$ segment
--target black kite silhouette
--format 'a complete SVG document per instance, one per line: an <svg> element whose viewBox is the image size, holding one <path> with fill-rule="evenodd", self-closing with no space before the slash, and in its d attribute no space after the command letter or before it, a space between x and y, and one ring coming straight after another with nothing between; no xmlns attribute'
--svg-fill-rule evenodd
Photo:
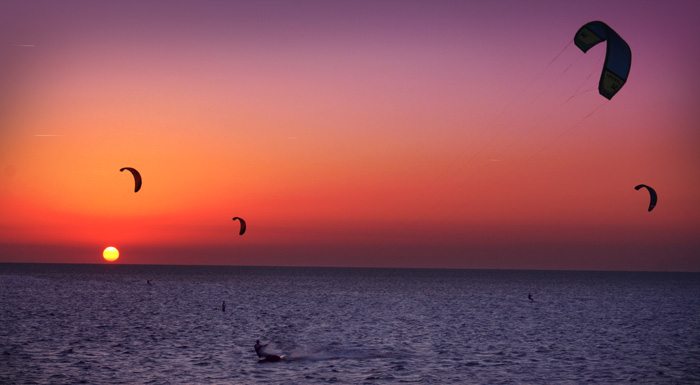
<svg viewBox="0 0 700 385"><path fill-rule="evenodd" d="M657 194L655 190L651 187L644 184L640 184L636 186L635 185L635 190L640 190L641 188L645 188L648 190L650 197L650 202L648 207L648 211L651 212L654 208L657 202Z"/></svg>
<svg viewBox="0 0 700 385"><path fill-rule="evenodd" d="M240 222L240 226L239 235L243 235L245 233L246 229L246 222L243 218L237 217L233 217L232 220L237 220Z"/></svg>
<svg viewBox="0 0 700 385"><path fill-rule="evenodd" d="M124 172L122 171L127 170L131 172L133 176L135 184L134 192L138 192L141 188L142 184L142 179L140 174L136 169L129 167L125 167L120 169L120 172Z"/></svg>

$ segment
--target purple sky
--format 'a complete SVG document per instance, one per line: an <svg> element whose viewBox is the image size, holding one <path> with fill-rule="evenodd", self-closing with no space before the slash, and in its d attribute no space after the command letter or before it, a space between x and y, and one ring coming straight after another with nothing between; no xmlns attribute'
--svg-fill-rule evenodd
<svg viewBox="0 0 700 385"><path fill-rule="evenodd" d="M183 2L5 1L0 4L0 171L8 180L0 189L0 261L93 262L105 245L118 245L124 263L202 263L206 264L683 270L700 271L700 152L698 148L700 66L700 2L591 1L587 2L537 1L349 1ZM632 46L633 58L629 81L612 101L606 101L595 91L605 51L601 45L583 54L571 42L578 27L591 20L604 20ZM123 179L112 171L127 164L143 168L145 187L138 195L121 190ZM646 197L631 188L640 182L654 185L661 199L654 213L645 212ZM232 237L231 215L247 216L251 232L243 238Z"/></svg>

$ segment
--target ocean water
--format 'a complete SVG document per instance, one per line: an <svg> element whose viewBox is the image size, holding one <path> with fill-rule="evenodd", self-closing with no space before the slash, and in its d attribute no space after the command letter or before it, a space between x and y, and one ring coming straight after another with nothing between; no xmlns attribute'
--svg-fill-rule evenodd
<svg viewBox="0 0 700 385"><path fill-rule="evenodd" d="M101 265L20 265L0 264L0 383L103 384L400 384L513 384L685 384L700 383L700 274L585 272L289 268L139 266ZM257 338L270 343L268 351L288 355L287 361L259 364L252 346ZM226 312L221 312L221 301L226 301ZM536 301L528 301L528 291Z"/></svg>

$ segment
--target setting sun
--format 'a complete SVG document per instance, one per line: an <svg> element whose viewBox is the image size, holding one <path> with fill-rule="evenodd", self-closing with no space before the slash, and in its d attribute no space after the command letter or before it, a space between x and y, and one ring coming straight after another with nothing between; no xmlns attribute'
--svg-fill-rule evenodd
<svg viewBox="0 0 700 385"><path fill-rule="evenodd" d="M113 262L116 261L119 257L119 251L114 247L110 246L106 248L105 248L103 252L103 259L109 262Z"/></svg>

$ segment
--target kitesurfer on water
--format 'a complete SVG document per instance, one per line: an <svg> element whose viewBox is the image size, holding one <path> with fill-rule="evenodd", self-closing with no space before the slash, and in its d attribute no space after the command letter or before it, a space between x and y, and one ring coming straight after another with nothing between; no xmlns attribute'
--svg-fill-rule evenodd
<svg viewBox="0 0 700 385"><path fill-rule="evenodd" d="M265 347L269 344L261 344L259 340L256 340L256 344L255 344L254 348L261 362L277 362L284 359L286 357L283 355L272 354L264 352Z"/></svg>
<svg viewBox="0 0 700 385"><path fill-rule="evenodd" d="M268 345L266 344L261 344L259 340L256 340L254 347L256 353L259 358L265 358L266 356L263 351L263 349Z"/></svg>

